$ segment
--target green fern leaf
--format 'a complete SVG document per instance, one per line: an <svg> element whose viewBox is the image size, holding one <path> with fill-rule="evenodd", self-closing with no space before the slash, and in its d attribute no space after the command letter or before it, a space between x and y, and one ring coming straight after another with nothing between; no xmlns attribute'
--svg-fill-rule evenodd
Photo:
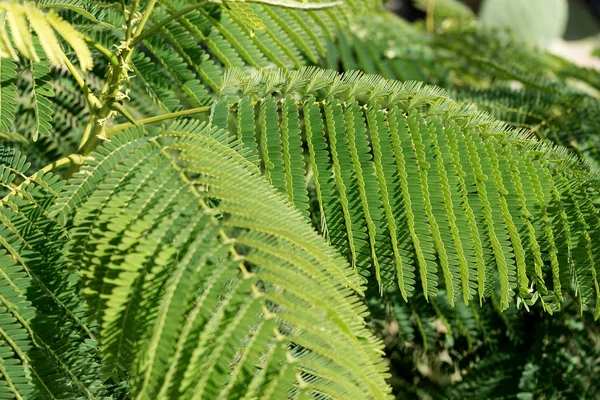
<svg viewBox="0 0 600 400"><path fill-rule="evenodd" d="M239 17L241 21L248 25L248 27L254 30L259 30L266 29L262 21L259 16L255 13L248 3L232 1L226 3L233 13Z"/></svg>
<svg viewBox="0 0 600 400"><path fill-rule="evenodd" d="M127 369L133 374L132 395L137 398L206 396L212 398L281 398L296 392L324 393L333 398L387 398L388 390L382 378L384 369L376 353L380 345L361 325L364 308L354 301L351 289L362 291L362 281L311 229L299 212L286 204L284 198L262 180L255 164L244 157L257 154L246 151L224 131L196 123L175 123L159 136L143 136L141 130L128 131L106 143L83 170L75 176L54 209L54 214L69 221L75 209L71 259L81 269L90 311L99 324L101 352L105 371L117 376Z"/></svg>
<svg viewBox="0 0 600 400"><path fill-rule="evenodd" d="M255 93L264 104L272 103L273 82L287 96L278 102L282 128L280 138L272 137L277 131L262 130L261 139L267 141L260 153L269 177L273 176L271 166L283 160L286 188L297 179L289 171L302 171L315 185L319 215L312 220L321 221L321 231L366 276L373 267L375 277L381 286L388 288L397 279L404 297L414 290L413 266L418 269L423 292L428 296L436 295L438 280L443 282L451 306L459 295L467 302L478 292L480 300L499 288L501 308L506 309L515 296L528 305L540 300L549 313L559 308L565 291L578 296L584 309L597 303L597 267L594 260L598 212L591 199L597 191L597 172L564 151L536 142L525 133L511 130L487 116L451 102L439 89L399 83L353 73L331 79L327 71L308 69L295 72L260 72L253 76L235 71L227 73L221 91L231 97L236 86L246 93ZM304 122L303 143L295 143L284 128L300 116L290 112L290 97L295 93L305 96L319 96L325 110L316 110L312 98L302 105L309 110L309 120ZM302 158L294 160L286 156L294 148L308 148L311 171L309 178ZM578 253L574 257L558 260L558 244ZM313 127L327 128L328 146L323 145ZM269 152L270 143L280 142L282 153ZM219 102L221 110L230 110L222 104L227 101L234 111L237 105L223 97ZM300 208L309 206L307 201L301 206L288 189L288 199ZM571 286L563 274L569 270L577 285ZM266 115L260 115L255 124L266 125ZM406 224L406 231L398 232L397 224ZM318 160L331 160L331 169ZM338 204L331 202L332 191L339 200ZM214 109L212 119L218 120L219 111ZM378 121L373 113L382 111ZM370 142L365 134L369 127Z"/></svg>
<svg viewBox="0 0 600 400"><path fill-rule="evenodd" d="M10 132L12 129L15 117L16 101L17 92L16 81L17 72L15 63L4 58L0 58L0 132Z"/></svg>
<svg viewBox="0 0 600 400"><path fill-rule="evenodd" d="M56 175L39 172L27 177L26 173L30 165L20 153L4 148L0 152L3 192L10 191L2 200L0 211L0 250L2 262L2 342L3 366L9 369L2 372L10 390L15 397L80 397L92 398L106 395L108 387L98 380L99 366L95 357L96 352L94 334L87 324L77 286L76 276L68 270L63 254L66 238L66 230L47 212L65 184ZM20 374L25 380L19 378L19 371L23 367L25 372Z"/></svg>
<svg viewBox="0 0 600 400"><path fill-rule="evenodd" d="M54 92L50 82L50 67L48 62L30 62L29 66L31 73L32 97L32 105L34 112L34 126L31 134L33 141L37 141L39 137L50 136L50 132L52 128L53 111L52 104L49 98L54 96Z"/></svg>

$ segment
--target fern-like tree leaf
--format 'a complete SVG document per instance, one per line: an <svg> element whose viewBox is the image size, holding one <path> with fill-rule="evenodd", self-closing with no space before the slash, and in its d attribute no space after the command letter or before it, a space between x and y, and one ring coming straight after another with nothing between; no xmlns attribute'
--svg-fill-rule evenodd
<svg viewBox="0 0 600 400"><path fill-rule="evenodd" d="M481 299L499 287L502 308L507 308L514 295L531 305L539 300L550 313L560 307L563 291L580 297L583 309L593 304L598 314L598 268L596 264L599 215L593 201L599 190L598 172L564 150L533 139L528 132L515 131L470 107L453 103L442 90L409 82L405 84L353 73L337 76L328 71L308 69L295 72L262 72L254 76L233 69L225 77L222 92L229 99L231 107L214 108L211 120L221 120L220 112L248 102L243 93L251 92L260 99L256 105L273 103L273 91L288 94L276 107L259 108L256 121L257 126L280 120L280 131L269 125L261 135L248 137L252 147L280 148L261 153L265 170L272 177L277 168L286 185L279 188L301 209L309 206L288 183L310 179L304 160L286 157L296 147L310 149L310 175L314 182L320 215L316 217L331 242L367 276L373 265L376 279L389 288L395 274L403 294L413 293L416 274L426 295L436 295L439 280L443 282L451 305L460 296L466 301L476 295ZM300 114L288 112L292 107L304 109L304 143L292 141L288 127ZM573 253L574 257L558 259L556 245ZM300 93L305 99L290 105L292 93ZM318 130L327 131L328 144L324 146ZM333 168L318 160L331 160ZM233 102L237 95L242 96L240 102ZM339 202L331 202L332 192ZM406 223L406 231L397 231ZM241 113L230 112L230 118Z"/></svg>
<svg viewBox="0 0 600 400"><path fill-rule="evenodd" d="M364 290L360 277L312 230L304 218L261 178L254 159L257 153L246 150L224 130L194 123L176 123L157 136L143 136L140 130L127 131L103 145L83 169L73 177L53 212L61 220L73 220L71 258L82 275L90 311L99 324L100 351L105 371L117 377L127 371L132 377L132 398L286 398L290 396L326 396L332 398L388 398L384 369L379 357L380 343L364 328L364 309L352 292Z"/></svg>
<svg viewBox="0 0 600 400"><path fill-rule="evenodd" d="M2 356L2 373L5 383L0 390L10 392L9 398L73 398L77 397L94 398L107 395L110 384L105 385L101 379L93 329L88 325L77 285L77 276L70 271L63 253L67 242L66 229L47 213L65 184L54 174L41 172L28 176L29 164L21 153L3 147L0 153L1 166L2 204L0 208L0 255L2 266L0 277L0 307L2 318L0 345Z"/></svg>

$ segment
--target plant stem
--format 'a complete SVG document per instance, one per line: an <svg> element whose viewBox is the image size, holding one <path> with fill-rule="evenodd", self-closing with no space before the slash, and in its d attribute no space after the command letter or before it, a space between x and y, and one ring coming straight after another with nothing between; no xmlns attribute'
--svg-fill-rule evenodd
<svg viewBox="0 0 600 400"><path fill-rule="evenodd" d="M84 40L85 40L87 44L93 47L106 57L113 66L119 65L118 64L118 60L116 56L109 50L100 44L96 42L92 39L86 36L84 36Z"/></svg>
<svg viewBox="0 0 600 400"><path fill-rule="evenodd" d="M84 161L83 156L79 154L72 154L62 158L50 164L39 170L36 174L42 173L44 174L51 171L53 169L69 164L82 165Z"/></svg>
<svg viewBox="0 0 600 400"><path fill-rule="evenodd" d="M125 123L113 126L107 129L106 133L107 139L113 136L117 133L127 129L136 125L143 125L184 116L205 112L211 109L210 105L209 106L201 107L170 113L148 118L136 121L136 123Z"/></svg>
<svg viewBox="0 0 600 400"><path fill-rule="evenodd" d="M142 25L138 26L135 37L132 40L131 46L134 46L152 35L169 23L190 12L194 10L205 6L209 1L202 1L195 4L184 8L175 13L154 25L149 29L145 32L141 32ZM148 16L149 19L149 13Z"/></svg>
<svg viewBox="0 0 600 400"><path fill-rule="evenodd" d="M84 92L89 105L92 110L100 108L102 105L100 101L91 91L85 82L83 78L79 73L75 67L65 55L63 57L63 61L65 65L72 75L77 83Z"/></svg>
<svg viewBox="0 0 600 400"><path fill-rule="evenodd" d="M96 119L94 114L92 114L84 131L79 145L77 150L81 150L85 144L89 139L93 128L95 123L95 119Z"/></svg>
<svg viewBox="0 0 600 400"><path fill-rule="evenodd" d="M132 31L132 26L134 17L139 1L140 0L134 0L130 11L129 12L129 17L127 22L126 37L126 41L128 41L131 39Z"/></svg>
<svg viewBox="0 0 600 400"><path fill-rule="evenodd" d="M139 43L139 41L136 42L136 37L139 37L142 33L143 29L150 17L157 1L158 0L151 0L149 5L147 7L141 21L140 22L136 28L136 30L134 34L133 42L131 45L131 47L135 46L136 43Z"/></svg>
<svg viewBox="0 0 600 400"><path fill-rule="evenodd" d="M123 116L129 121L134 124L137 124L138 122L131 114L118 103L113 103L113 109L118 112Z"/></svg>
<svg viewBox="0 0 600 400"><path fill-rule="evenodd" d="M426 28L428 33L433 34L434 32L435 25L434 24L434 16L436 4L436 0L428 0L427 4L426 13Z"/></svg>

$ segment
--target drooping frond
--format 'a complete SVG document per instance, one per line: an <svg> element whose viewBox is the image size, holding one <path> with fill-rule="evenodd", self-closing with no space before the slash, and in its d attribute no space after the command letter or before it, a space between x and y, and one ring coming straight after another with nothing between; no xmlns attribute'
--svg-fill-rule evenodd
<svg viewBox="0 0 600 400"><path fill-rule="evenodd" d="M540 301L548 312L559 308L563 292L573 293L580 300L582 308L597 304L600 294L596 261L599 215L593 201L599 190L598 173L563 149L534 139L527 132L513 131L488 115L450 101L442 90L413 83L401 83L353 73L338 75L332 71L307 69L296 72L264 71L252 76L236 69L225 75L221 93L231 107L215 107L211 119L215 121L224 118L219 113L228 112L230 118L256 114L254 135L240 135L254 156L261 156L263 169L269 177L281 176L272 183L300 209L306 209L306 179L315 187L322 232L337 249L346 255L362 274L374 273L380 287L398 284L404 297L411 296L418 282L426 296L435 295L441 280L452 305L460 295L466 301L475 296L482 298L499 287L501 308L507 308L515 293L528 304ZM242 112L241 106L247 107L250 101L242 93L253 93L253 110ZM308 149L308 160L294 157L303 147ZM297 129L300 118L303 122L303 133Z"/></svg>
<svg viewBox="0 0 600 400"><path fill-rule="evenodd" d="M452 97L477 104L497 117L515 127L526 127L558 144L572 148L589 161L598 163L597 154L600 148L596 142L593 113L598 106L597 90L600 86L600 74L595 70L578 67L565 60L536 48L505 37L499 32L479 25L475 19L462 13L437 10L440 4L436 3L435 20L437 28L434 35L391 14L379 14L353 18L351 26L330 42L327 57L321 60L320 65L341 71L360 70L369 74L377 74L389 79L415 80L450 88Z"/></svg>
<svg viewBox="0 0 600 400"><path fill-rule="evenodd" d="M3 323L0 332L1 372L7 385L0 385L0 391L11 393L7 398L96 398L107 394L107 387L100 379L94 335L83 314L83 306L77 285L77 277L69 269L63 253L67 238L65 228L47 213L65 183L51 173L38 173L28 176L29 164L21 154L3 147L0 153L2 197L0 211L0 257L2 265L0 276L0 312Z"/></svg>
<svg viewBox="0 0 600 400"><path fill-rule="evenodd" d="M366 16L357 16L351 19L352 23L332 39L328 40L328 50L326 56L320 60L319 65L326 68L337 70L341 72L356 70L369 74L377 74L385 78L405 81L412 80L422 81L440 86L447 86L450 69L444 64L439 50L435 46L435 39L406 21L392 14L384 13L373 13Z"/></svg>
<svg viewBox="0 0 600 400"><path fill-rule="evenodd" d="M32 61L39 62L43 56L55 64L59 65L64 63L65 53L59 41L59 37L69 44L76 54L82 69L87 70L93 68L93 62L91 54L82 34L65 21L54 10L44 13L34 5L28 2L21 4L9 2L5 2L0 5L0 17L4 22L0 30L0 57L18 60L18 54ZM36 47L33 32L40 43L40 48Z"/></svg>
<svg viewBox="0 0 600 400"><path fill-rule="evenodd" d="M105 143L62 193L53 212L60 221L73 221L71 259L82 275L90 312L99 325L100 352L105 372L118 376L127 370L132 378L131 398L273 398L388 399L384 368L379 357L380 345L363 326L364 309L352 291L362 291L362 282L341 257L333 252L294 208L261 177L251 154L221 130L196 123L175 124L157 136L143 136L140 130L127 131Z"/></svg>

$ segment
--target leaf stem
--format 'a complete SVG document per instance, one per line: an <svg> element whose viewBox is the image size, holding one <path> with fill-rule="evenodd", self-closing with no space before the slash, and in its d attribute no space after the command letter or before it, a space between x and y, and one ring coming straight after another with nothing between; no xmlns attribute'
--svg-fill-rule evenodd
<svg viewBox="0 0 600 400"><path fill-rule="evenodd" d="M145 11L143 16L140 22L136 28L136 30L133 36L133 41L131 45L132 48L137 43L140 41L136 41L136 37L139 37L142 33L143 29L150 17L157 1L158 0L151 0Z"/></svg>
<svg viewBox="0 0 600 400"><path fill-rule="evenodd" d="M151 36L163 27L169 23L190 12L194 10L202 7L206 5L209 1L202 1L195 4L184 8L175 13L156 24L146 31L142 32L143 25L139 25L131 44L132 47L141 42L147 38ZM149 19L149 13L148 16Z"/></svg>
<svg viewBox="0 0 600 400"><path fill-rule="evenodd" d="M96 117L94 114L92 114L84 131L79 145L78 150L81 150L88 141L89 139L94 126L95 125Z"/></svg>
<svg viewBox="0 0 600 400"><path fill-rule="evenodd" d="M118 60L116 56L109 50L89 37L84 35L84 39L86 43L94 48L107 58L112 65L114 66L118 65Z"/></svg>
<svg viewBox="0 0 600 400"><path fill-rule="evenodd" d="M127 129L136 125L143 125L158 122L169 119L210 111L211 107L206 105L205 107L201 107L170 113L148 118L140 120L138 120L134 123L126 123L115 125L107 129L106 133L107 139L113 136L117 133Z"/></svg>
<svg viewBox="0 0 600 400"><path fill-rule="evenodd" d="M132 34L132 29L133 21L136 10L139 3L139 0L134 0L130 10L129 13L129 17L127 23L126 35L126 39L128 42L131 38Z"/></svg>
<svg viewBox="0 0 600 400"><path fill-rule="evenodd" d="M433 34L435 29L435 22L434 20L435 16L436 0L428 0L427 4L426 13L426 29L428 33Z"/></svg>
<svg viewBox="0 0 600 400"><path fill-rule="evenodd" d="M79 86L84 92L89 105L92 110L100 108L102 105L99 99L93 94L83 78L79 73L75 67L70 61L66 55L63 55L63 61L65 65Z"/></svg>

